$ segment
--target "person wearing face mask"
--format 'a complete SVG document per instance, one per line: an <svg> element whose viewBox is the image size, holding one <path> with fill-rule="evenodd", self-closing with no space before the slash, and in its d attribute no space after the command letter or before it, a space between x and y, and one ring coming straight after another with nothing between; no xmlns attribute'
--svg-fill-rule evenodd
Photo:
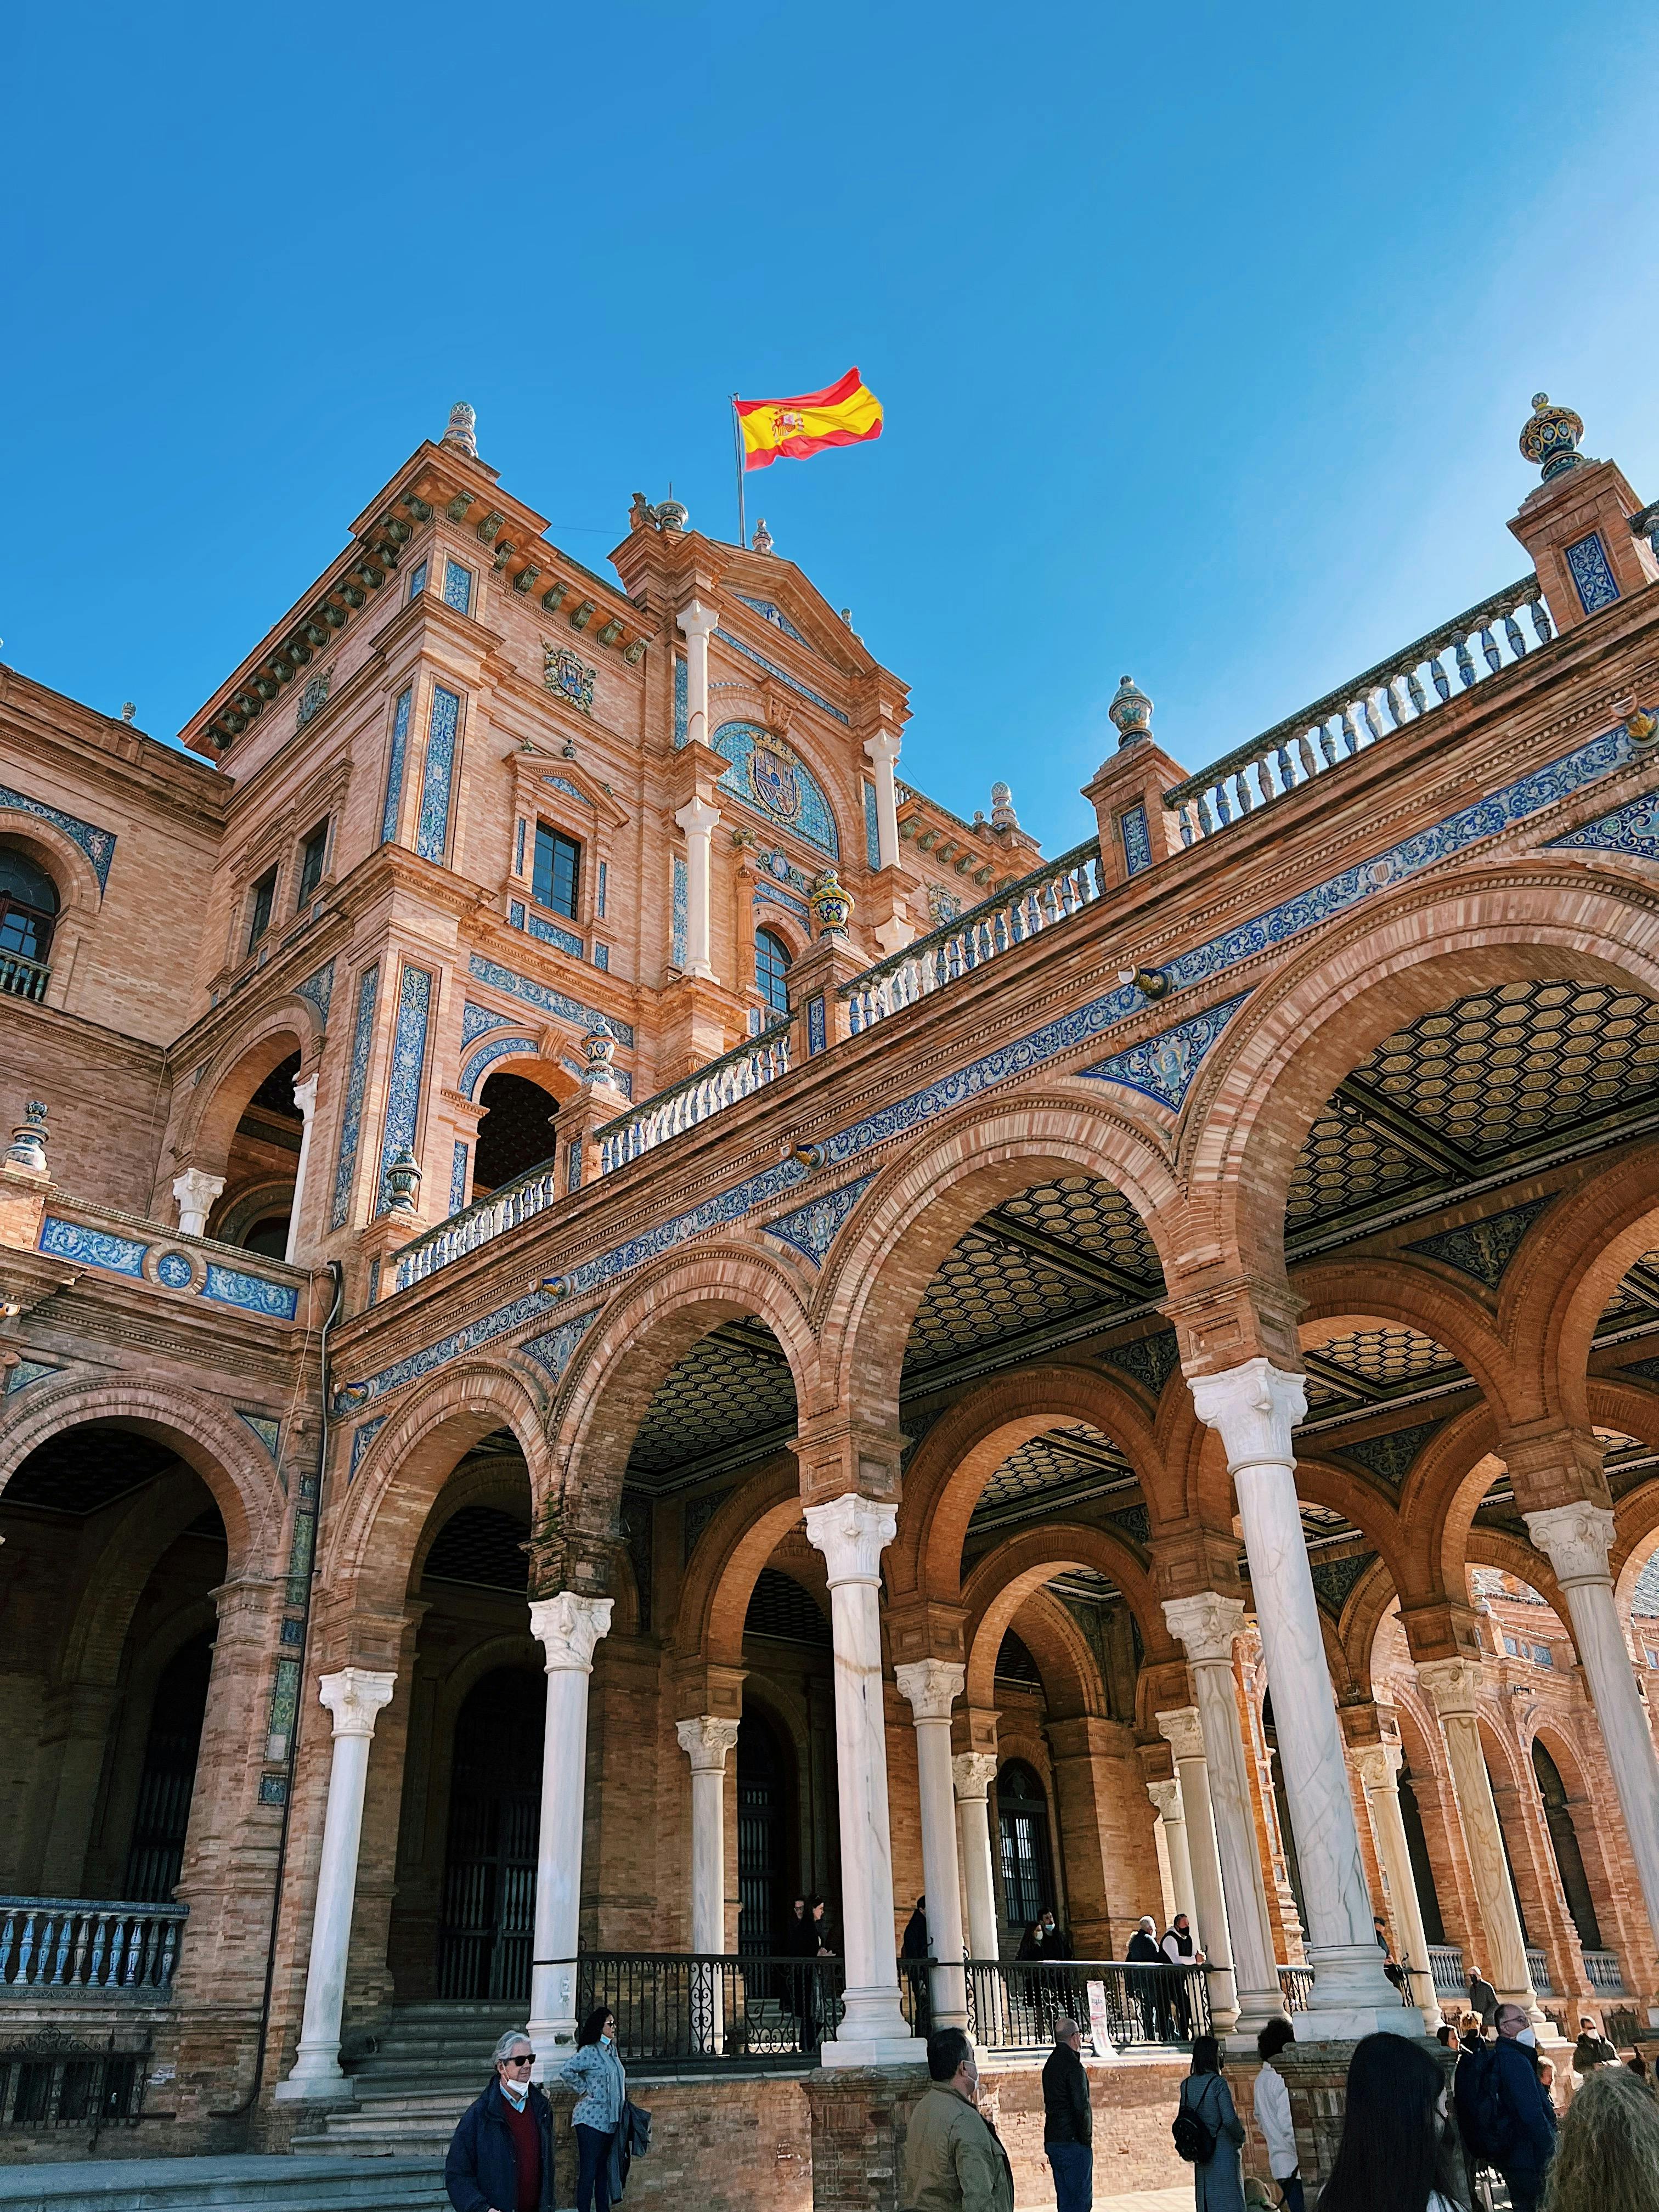
<svg viewBox="0 0 1659 2212"><path fill-rule="evenodd" d="M1497 2169L1508 2188L1513 2212L1538 2212L1546 2174L1554 2151L1557 2123L1553 2105L1540 2080L1535 2036L1525 2009L1507 2002L1498 2008L1498 2041L1467 2055L1458 2067L1455 2089L1458 2118L1467 2148L1476 2162Z"/></svg>
<svg viewBox="0 0 1659 2212"><path fill-rule="evenodd" d="M995 2130L977 2105L978 2069L973 2043L963 2029L947 2027L928 2038L926 2049L931 2084L915 2106L906 2136L901 2205L903 2212L1013 2212L1013 2183L1010 2162Z"/></svg>
<svg viewBox="0 0 1659 2212"><path fill-rule="evenodd" d="M577 2050L561 2069L556 2077L561 2085L580 2092L571 2117L577 2140L579 2164L576 2198L578 2212L609 2212L611 2199L611 2156L613 2140L623 2119L627 2098L626 2075L615 2047L616 2020L609 2006L599 2005L587 2015L579 2032Z"/></svg>
<svg viewBox="0 0 1659 2212"><path fill-rule="evenodd" d="M526 2030L504 2033L495 2046L494 2079L463 2115L451 2140L445 2171L446 2190L455 2212L550 2212L554 2203L554 2136L551 2108L544 2094L530 2078L537 2056Z"/></svg>
<svg viewBox="0 0 1659 2212"><path fill-rule="evenodd" d="M1443 2071L1424 2042L1381 2032L1364 2038L1354 2047L1346 2078L1341 2141L1318 2202L1318 2212L1462 2212L1465 2197L1455 2133L1449 2124L1449 2101Z"/></svg>

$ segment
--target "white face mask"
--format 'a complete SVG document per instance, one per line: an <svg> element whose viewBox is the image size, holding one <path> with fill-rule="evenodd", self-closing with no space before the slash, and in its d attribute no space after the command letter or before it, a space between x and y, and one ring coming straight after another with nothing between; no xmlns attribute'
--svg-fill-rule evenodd
<svg viewBox="0 0 1659 2212"><path fill-rule="evenodd" d="M1537 2048L1535 2033L1530 2026L1520 2031L1514 2039L1531 2048Z"/></svg>

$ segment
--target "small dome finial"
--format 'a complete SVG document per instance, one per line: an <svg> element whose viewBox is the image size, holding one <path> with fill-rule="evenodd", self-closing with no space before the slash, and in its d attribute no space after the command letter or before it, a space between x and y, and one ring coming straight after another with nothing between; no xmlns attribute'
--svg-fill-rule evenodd
<svg viewBox="0 0 1659 2212"><path fill-rule="evenodd" d="M770 555L774 549L774 542L763 517L759 521L751 540L752 550L758 555Z"/></svg>
<svg viewBox="0 0 1659 2212"><path fill-rule="evenodd" d="M455 403L451 408L447 428L441 443L457 448L474 459L478 458L476 434L476 411L471 404L463 401Z"/></svg>
<svg viewBox="0 0 1659 2212"><path fill-rule="evenodd" d="M1552 404L1547 393L1540 392L1532 396L1533 414L1523 427L1517 443L1524 457L1540 466L1541 481L1547 483L1568 471L1590 464L1577 449L1584 430L1583 420L1571 409Z"/></svg>
<svg viewBox="0 0 1659 2212"><path fill-rule="evenodd" d="M1151 735L1153 701L1137 687L1132 677L1125 673L1108 708L1109 717L1119 731L1120 747Z"/></svg>
<svg viewBox="0 0 1659 2212"><path fill-rule="evenodd" d="M992 830L1008 830L1018 828L1018 817L1012 803L1010 787L1006 782L998 781L993 785L991 792L992 811L990 819Z"/></svg>

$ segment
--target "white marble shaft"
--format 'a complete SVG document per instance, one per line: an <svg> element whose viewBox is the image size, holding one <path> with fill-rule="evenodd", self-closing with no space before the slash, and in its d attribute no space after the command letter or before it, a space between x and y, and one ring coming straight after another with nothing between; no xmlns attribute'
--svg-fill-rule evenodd
<svg viewBox="0 0 1659 2212"><path fill-rule="evenodd" d="M687 640L687 741L708 744L710 736L709 714L708 641L719 621L718 611L705 607L695 599L677 617L677 624Z"/></svg>
<svg viewBox="0 0 1659 2212"><path fill-rule="evenodd" d="M1609 1509L1577 1503L1526 1515L1533 1541L1549 1559L1565 1597L1578 1654L1595 1704L1650 1924L1659 1942L1659 1763L1621 1628L1607 1560L1615 1521Z"/></svg>
<svg viewBox="0 0 1659 2212"><path fill-rule="evenodd" d="M595 1647L609 1628L613 1601L566 1591L530 1603L532 1632L546 1650L547 1696L535 1906L533 1959L549 1963L532 1966L530 2034L538 2049L538 2076L555 2064L554 2046L573 2044L575 2033L575 1968L579 1922L589 1685Z"/></svg>
<svg viewBox="0 0 1659 2212"><path fill-rule="evenodd" d="M726 1717L703 1716L678 1722L677 1739L690 1758L691 1771L691 1949L698 1954L722 1954L725 1950L725 1778L726 1757L738 1741L738 1722Z"/></svg>
<svg viewBox="0 0 1659 2212"><path fill-rule="evenodd" d="M1215 1593L1202 1594L1164 1603L1164 1610L1171 1632L1187 1648L1202 1731L1211 1805L1227 1910L1241 2036L1255 2037L1267 2021L1284 2013L1237 1710L1232 1662L1233 1644L1243 1627L1243 1601Z"/></svg>
<svg viewBox="0 0 1659 2212"><path fill-rule="evenodd" d="M1356 1747L1351 1755L1366 1792L1379 1864L1385 1880L1412 1999L1421 2011L1426 2032L1432 2034L1442 2022L1430 1966L1427 1941L1399 1800L1398 1778L1403 1758L1398 1743L1381 1742Z"/></svg>
<svg viewBox="0 0 1659 2212"><path fill-rule="evenodd" d="M844 2014L836 2037L823 2044L820 2062L827 2066L874 2064L915 2058L920 2051L903 2019L898 1998L879 1614L879 1556L896 1532L896 1506L850 1493L805 1511L807 1538L825 1557L831 1604L846 1990Z"/></svg>
<svg viewBox="0 0 1659 2212"><path fill-rule="evenodd" d="M951 1742L951 1707L965 1686L965 1667L932 1658L896 1668L896 1685L912 1707L916 1736L924 1880L931 1954L936 1963L929 1973L934 2026L966 2026L968 2018L965 1977L963 1966L962 1887L958 1860Z"/></svg>
<svg viewBox="0 0 1659 2212"><path fill-rule="evenodd" d="M951 1765L957 1800L958 1832L967 1909L969 1956L976 1961L994 1961L999 1954L993 1858L989 1831L988 1789L997 1771L997 1758L991 1753L970 1753L954 1755Z"/></svg>
<svg viewBox="0 0 1659 2212"><path fill-rule="evenodd" d="M299 1247L301 1212L305 1193L319 1080L315 1073L303 1081L293 1084L293 1098L302 1116L302 1128L284 1255L285 1262L293 1262Z"/></svg>
<svg viewBox="0 0 1659 2212"><path fill-rule="evenodd" d="M879 866L884 868L898 865L900 843L897 822L895 768L902 747L898 732L884 726L865 741L864 750L872 766L876 805Z"/></svg>
<svg viewBox="0 0 1659 2212"><path fill-rule="evenodd" d="M1195 1929L1200 1924L1194 1890L1184 1808L1178 1778L1148 1784L1148 1794L1159 1815L1158 1831L1168 1869L1171 1902L1170 1917L1184 1912Z"/></svg>
<svg viewBox="0 0 1659 2212"><path fill-rule="evenodd" d="M700 798L694 798L675 813L674 821L685 835L687 872L686 974L707 979L714 978L711 963L710 894L710 842L713 830L720 819L719 808Z"/></svg>
<svg viewBox="0 0 1659 2212"><path fill-rule="evenodd" d="M1417 1676L1435 1705L1445 1740L1460 1821L1491 1956L1486 1962L1466 1959L1466 1965L1482 1964L1503 2000L1515 2002L1541 2019L1527 1963L1524 1936L1504 1849L1499 1822L1480 1739L1475 1703L1481 1674L1478 1661L1452 1657L1418 1664Z"/></svg>
<svg viewBox="0 0 1659 2212"><path fill-rule="evenodd" d="M294 2068L275 2091L278 2100L349 2100L354 2093L339 2063L340 2033L370 1746L376 1717L394 1694L395 1674L349 1667L319 1679L319 1699L334 1720L331 1759L300 2042Z"/></svg>
<svg viewBox="0 0 1659 2212"><path fill-rule="evenodd" d="M1342 2039L1416 2027L1386 1978L1375 1940L1371 1906L1295 1485L1292 1431L1306 1407L1304 1381L1258 1357L1222 1374L1192 1378L1190 1385L1199 1417L1221 1436L1237 1497L1255 1607L1273 1698L1279 1754L1303 1882L1315 1985L1306 2035Z"/></svg>
<svg viewBox="0 0 1659 2212"><path fill-rule="evenodd" d="M1207 1983L1212 2023L1220 2033L1231 2033L1238 2023L1239 2008L1224 1881L1212 1806L1202 1723L1196 1707L1156 1714L1156 1725L1172 1747L1186 1818L1187 1838L1195 1911L1191 1918L1197 1947L1206 1954L1208 1967Z"/></svg>

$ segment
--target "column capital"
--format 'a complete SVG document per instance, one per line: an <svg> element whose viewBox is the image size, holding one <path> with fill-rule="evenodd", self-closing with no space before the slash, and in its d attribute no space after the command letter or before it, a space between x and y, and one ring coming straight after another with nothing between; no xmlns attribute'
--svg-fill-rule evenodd
<svg viewBox="0 0 1659 2212"><path fill-rule="evenodd" d="M677 811L673 817L676 823L688 837L709 836L720 819L720 808L699 796L694 797Z"/></svg>
<svg viewBox="0 0 1659 2212"><path fill-rule="evenodd" d="M1163 1609L1171 1633L1184 1645L1192 1663L1219 1662L1231 1665L1235 1641L1244 1627L1245 1607L1242 1600L1216 1592L1200 1592L1179 1599L1164 1601Z"/></svg>
<svg viewBox="0 0 1659 2212"><path fill-rule="evenodd" d="M1194 1706L1155 1714L1155 1723L1160 1733L1170 1744L1176 1759L1203 1759L1206 1753L1199 1712Z"/></svg>
<svg viewBox="0 0 1659 2212"><path fill-rule="evenodd" d="M706 641L719 624L720 616L717 609L705 606L695 597L676 616L676 625L688 639Z"/></svg>
<svg viewBox="0 0 1659 2212"><path fill-rule="evenodd" d="M1563 1589L1582 1583L1610 1582L1609 1553L1616 1519L1612 1510L1583 1500L1524 1514L1531 1541L1548 1559Z"/></svg>
<svg viewBox="0 0 1659 2212"><path fill-rule="evenodd" d="M1285 1465L1293 1463L1292 1430L1306 1413L1306 1377L1279 1369L1267 1358L1258 1356L1230 1370L1190 1377L1188 1385L1200 1419L1220 1435L1227 1455L1230 1472L1261 1462Z"/></svg>
<svg viewBox="0 0 1659 2212"><path fill-rule="evenodd" d="M963 1664L930 1658L898 1666L894 1672L898 1688L910 1704L915 1721L933 1720L949 1721L952 1704L965 1688L966 1669Z"/></svg>
<svg viewBox="0 0 1659 2212"><path fill-rule="evenodd" d="M676 1732L679 1746L689 1755L693 1772L724 1773L726 1756L737 1745L739 1724L736 1720L706 1715L678 1722Z"/></svg>
<svg viewBox="0 0 1659 2212"><path fill-rule="evenodd" d="M863 750L872 765L890 767L899 757L902 748L901 733L884 725L864 740Z"/></svg>
<svg viewBox="0 0 1659 2212"><path fill-rule="evenodd" d="M957 1798L963 1802L985 1801L991 1783L994 1780L999 1763L995 1753L970 1752L954 1755L951 1760L952 1780Z"/></svg>
<svg viewBox="0 0 1659 2212"><path fill-rule="evenodd" d="M594 1649L599 1640L608 1632L614 1601L609 1597L587 1597L563 1589L550 1597L530 1601L531 1632L545 1649L547 1674L571 1669L591 1674Z"/></svg>
<svg viewBox="0 0 1659 2212"><path fill-rule="evenodd" d="M1382 1791L1394 1789L1403 1762L1402 1748L1397 1742L1381 1741L1349 1747L1348 1757L1367 1790Z"/></svg>
<svg viewBox="0 0 1659 2212"><path fill-rule="evenodd" d="M861 1583L878 1588L880 1579L879 1554L896 1535L897 1505L848 1493L822 1504L806 1506L804 1516L809 1541L825 1556L829 1586L832 1590L842 1583Z"/></svg>
<svg viewBox="0 0 1659 2212"><path fill-rule="evenodd" d="M331 1712L335 1737L373 1737L377 1713L391 1701L395 1686L396 1674L349 1667L320 1677L319 1686L319 1702Z"/></svg>
<svg viewBox="0 0 1659 2212"><path fill-rule="evenodd" d="M1158 1814L1166 1823L1182 1820L1184 1815L1179 1781L1175 1779L1149 1782L1146 1786L1149 1797Z"/></svg>
<svg viewBox="0 0 1659 2212"><path fill-rule="evenodd" d="M315 1109L319 1073L314 1072L302 1080L296 1080L292 1086L294 1100L301 1115L303 1121L308 1123Z"/></svg>
<svg viewBox="0 0 1659 2212"><path fill-rule="evenodd" d="M1418 1662L1416 1670L1419 1681L1428 1692L1441 1719L1461 1716L1474 1717L1482 1674L1479 1661L1460 1656Z"/></svg>

